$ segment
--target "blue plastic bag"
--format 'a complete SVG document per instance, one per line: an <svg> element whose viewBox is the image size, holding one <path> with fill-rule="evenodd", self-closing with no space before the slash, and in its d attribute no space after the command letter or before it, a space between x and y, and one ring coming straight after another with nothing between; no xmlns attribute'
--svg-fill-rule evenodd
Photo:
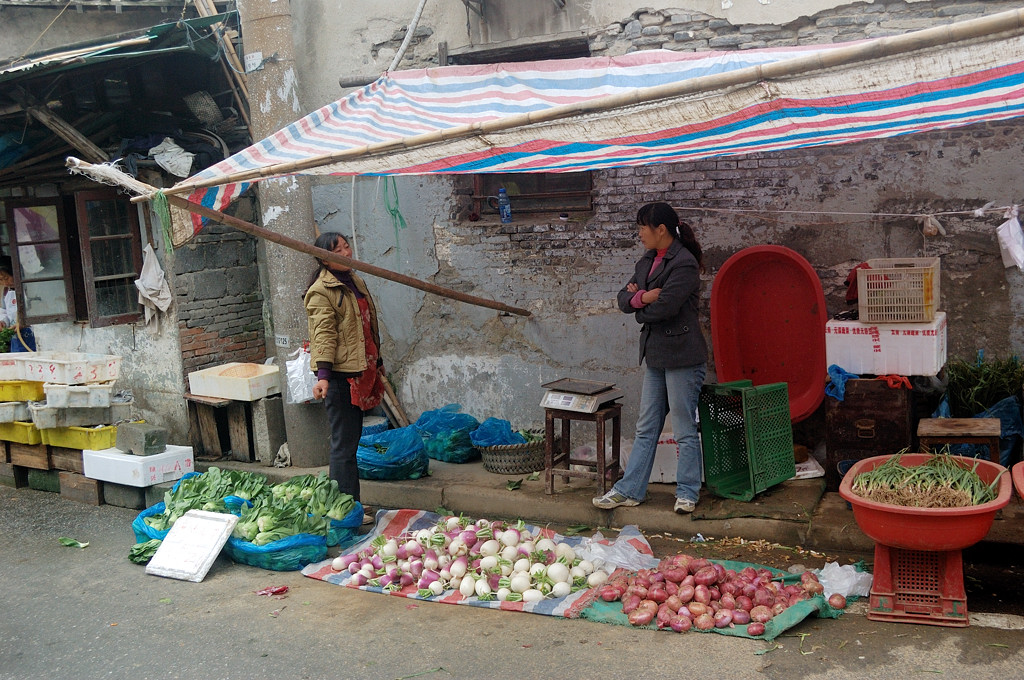
<svg viewBox="0 0 1024 680"><path fill-rule="evenodd" d="M998 418L1000 422L1000 464L1006 467L1010 466L1012 456L1019 441L1024 434L1024 420L1022 420L1020 403L1012 396L1003 399L981 413L975 415L974 418ZM950 448L950 454L968 457L988 456L989 451L988 447L971 444L952 444ZM945 418L952 417L947 397L943 397L936 411L932 414L932 418Z"/></svg>
<svg viewBox="0 0 1024 680"><path fill-rule="evenodd" d="M357 465L360 479L376 479L387 480L416 479L428 473L429 460L426 454L423 438L416 426L411 426L390 430L361 438L357 451Z"/></svg>
<svg viewBox="0 0 1024 680"><path fill-rule="evenodd" d="M164 540L169 530L157 530L151 527L144 521L146 517L162 514L166 508L165 503L161 501L139 513L132 523L132 528L137 540L139 543L154 539ZM190 472L185 474L172 486L171 493L175 491L182 481L203 473L195 472Z"/></svg>
<svg viewBox="0 0 1024 680"><path fill-rule="evenodd" d="M449 404L440 409L424 412L414 425L421 432L427 456L440 461L455 463L464 463L479 457L479 453L474 446L469 435L481 425L473 416L458 412L462 409L460 404Z"/></svg>
<svg viewBox="0 0 1024 680"><path fill-rule="evenodd" d="M36 342L33 330L29 327L19 328L20 337L16 334L10 338L10 352L36 352ZM20 341L24 339L24 344Z"/></svg>
<svg viewBox="0 0 1024 680"><path fill-rule="evenodd" d="M327 553L327 539L323 536L308 534L297 534L259 546L231 535L224 546L224 552L235 562L275 571L292 571L300 569L308 564L326 559Z"/></svg>
<svg viewBox="0 0 1024 680"><path fill-rule="evenodd" d="M481 448L493 446L516 445L528 443L526 438L518 432L513 432L509 421L492 417L489 417L475 430L470 433L470 439L474 446Z"/></svg>

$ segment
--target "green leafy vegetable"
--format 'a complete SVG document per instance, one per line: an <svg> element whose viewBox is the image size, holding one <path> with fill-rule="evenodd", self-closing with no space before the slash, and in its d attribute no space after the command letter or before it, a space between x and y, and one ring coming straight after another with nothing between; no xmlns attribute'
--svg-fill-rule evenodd
<svg viewBox="0 0 1024 680"><path fill-rule="evenodd" d="M508 480L506 485L506 489L510 491L518 490L522 485L522 479L517 480Z"/></svg>
<svg viewBox="0 0 1024 680"><path fill-rule="evenodd" d="M82 549L86 548L90 544L87 542L80 542L74 539L66 537L61 537L58 539L62 546L73 547L82 548Z"/></svg>
<svg viewBox="0 0 1024 680"><path fill-rule="evenodd" d="M151 539L144 542L136 543L129 551L128 559L132 562L138 564L145 564L149 562L159 547L163 542L159 539Z"/></svg>

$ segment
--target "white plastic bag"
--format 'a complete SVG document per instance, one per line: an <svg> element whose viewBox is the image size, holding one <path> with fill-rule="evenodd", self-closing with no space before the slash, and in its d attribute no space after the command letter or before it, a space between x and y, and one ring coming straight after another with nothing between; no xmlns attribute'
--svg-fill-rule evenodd
<svg viewBox="0 0 1024 680"><path fill-rule="evenodd" d="M577 557L589 560L610 574L617 567L634 570L655 568L660 560L651 554L646 554L637 549L633 543L651 548L636 525L627 525L622 529L614 542L609 542L599 531L590 538L584 539L575 550Z"/></svg>
<svg viewBox="0 0 1024 680"><path fill-rule="evenodd" d="M827 598L836 592L848 598L853 595L865 597L869 595L873 578L870 572L859 571L852 565L845 565L841 566L836 562L827 562L821 570L817 570L819 580L824 588L824 596Z"/></svg>
<svg viewBox="0 0 1024 680"><path fill-rule="evenodd" d="M997 228L997 235L1004 267L1016 266L1024 271L1024 234L1016 214Z"/></svg>
<svg viewBox="0 0 1024 680"><path fill-rule="evenodd" d="M288 390L288 401L293 404L310 403L316 401L313 397L313 388L316 382L315 374L311 371L310 362L311 356L307 346L304 345L291 354L291 358L286 361L286 371Z"/></svg>

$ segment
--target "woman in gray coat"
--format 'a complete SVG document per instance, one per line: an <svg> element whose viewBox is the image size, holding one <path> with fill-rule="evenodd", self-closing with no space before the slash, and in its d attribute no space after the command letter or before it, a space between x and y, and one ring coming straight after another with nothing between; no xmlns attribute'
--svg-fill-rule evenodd
<svg viewBox="0 0 1024 680"><path fill-rule="evenodd" d="M640 408L633 445L623 477L603 496L592 499L596 507L606 509L622 506L634 506L644 501L659 438L667 415L671 412L673 433L678 447L675 512L692 513L698 500L700 485L701 455L696 418L697 399L706 374L707 346L700 327L698 313L702 252L691 227L680 220L674 209L666 203L650 203L639 209L637 217L638 234L646 250L637 264L633 276L617 296L618 307L641 324L639 358L645 369Z"/></svg>

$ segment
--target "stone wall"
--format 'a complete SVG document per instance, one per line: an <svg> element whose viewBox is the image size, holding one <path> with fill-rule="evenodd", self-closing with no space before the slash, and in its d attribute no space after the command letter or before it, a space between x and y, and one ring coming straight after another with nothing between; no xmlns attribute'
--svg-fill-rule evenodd
<svg viewBox="0 0 1024 680"><path fill-rule="evenodd" d="M230 228L208 225L201 233L175 252L175 292L184 374L213 365L229 362L262 362L266 357L263 316L263 301L256 262L256 242L254 238Z"/></svg>

